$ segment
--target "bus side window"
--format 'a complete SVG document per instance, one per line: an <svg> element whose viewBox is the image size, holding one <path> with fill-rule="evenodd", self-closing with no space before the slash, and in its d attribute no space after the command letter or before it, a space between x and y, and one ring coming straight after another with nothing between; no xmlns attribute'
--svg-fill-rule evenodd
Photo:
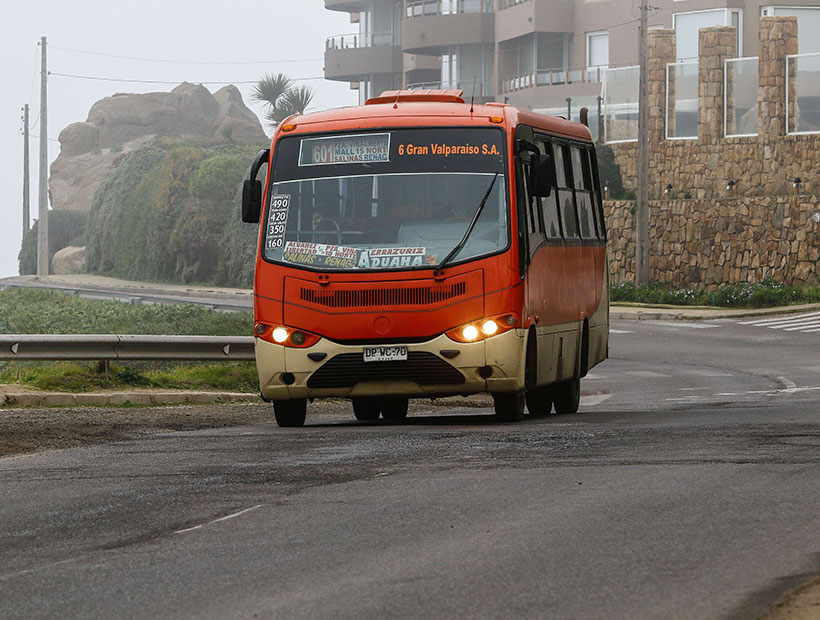
<svg viewBox="0 0 820 620"><path fill-rule="evenodd" d="M552 143L556 172L556 182L558 189L556 193L564 237L569 239L578 238L579 234L574 202L574 194L569 177L568 147L564 144Z"/></svg>
<svg viewBox="0 0 820 620"><path fill-rule="evenodd" d="M592 184L594 207L598 229L598 235L599 239L606 240L606 227L602 202L602 192L598 174L596 153L593 147L589 147L588 156L589 167Z"/></svg>
<svg viewBox="0 0 820 620"><path fill-rule="evenodd" d="M579 222L580 236L585 239L593 239L597 238L595 217L593 213L593 202L586 150L574 145L570 147L576 203Z"/></svg>
<svg viewBox="0 0 820 620"><path fill-rule="evenodd" d="M545 236L549 240L561 239L560 220L558 210L558 194L554 186L549 197L541 198L541 213ZM552 147L547 138L538 136L536 142L542 153L548 154L552 152Z"/></svg>
<svg viewBox="0 0 820 620"><path fill-rule="evenodd" d="M527 233L529 250L529 254L531 257L543 239L543 224L540 218L540 210L541 198L532 195L529 185L530 173L530 165L519 158L518 165L521 191L519 197L519 208L524 210L526 214Z"/></svg>

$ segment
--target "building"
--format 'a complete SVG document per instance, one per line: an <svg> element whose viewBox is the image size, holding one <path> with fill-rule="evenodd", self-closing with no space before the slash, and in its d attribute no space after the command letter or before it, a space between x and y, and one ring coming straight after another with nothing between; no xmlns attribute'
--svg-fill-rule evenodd
<svg viewBox="0 0 820 620"><path fill-rule="evenodd" d="M325 53L325 78L348 82L359 91L360 102L385 90L400 88L459 88L480 100L506 101L516 106L556 113L571 107L573 118L581 106L596 110L605 69L637 65L638 59L639 0L325 0L325 8L350 13L351 32L328 38ZM794 15L798 20L801 53L820 51L820 0L790 0L782 5L772 5L770 0L652 0L648 27L676 30L677 59L697 58L698 29L713 26L735 26L738 30L737 57L757 56L759 18L763 15L779 16Z"/></svg>

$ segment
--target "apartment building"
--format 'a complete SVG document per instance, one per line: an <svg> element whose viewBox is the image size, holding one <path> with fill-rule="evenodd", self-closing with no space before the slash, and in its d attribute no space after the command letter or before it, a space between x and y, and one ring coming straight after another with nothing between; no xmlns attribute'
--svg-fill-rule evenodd
<svg viewBox="0 0 820 620"><path fill-rule="evenodd" d="M325 78L348 82L359 91L360 102L391 88L459 88L478 101L505 101L524 108L555 111L567 109L568 101L574 111L583 105L595 110L605 69L637 65L638 59L640 0L325 0L325 8L350 14L351 31L328 38L325 53ZM781 6L768 0L650 0L649 28L675 28L678 59L697 58L698 29L710 26L726 25L738 27L738 57L758 55L758 23L761 15L797 15L800 53L820 52L820 0L785 0Z"/></svg>

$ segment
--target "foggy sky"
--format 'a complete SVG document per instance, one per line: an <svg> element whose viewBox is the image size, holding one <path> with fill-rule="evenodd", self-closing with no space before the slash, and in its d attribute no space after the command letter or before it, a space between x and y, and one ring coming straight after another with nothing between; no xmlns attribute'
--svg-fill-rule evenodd
<svg viewBox="0 0 820 620"><path fill-rule="evenodd" d="M0 214L0 277L16 275L22 232L23 155L22 106L30 103L32 126L40 109L38 43L41 36L47 36L49 72L98 77L181 82L225 81L231 83L256 80L265 73L283 72L294 78L322 77L324 42L331 35L355 32L358 25L350 24L348 14L326 10L321 0L142 0L130 3L107 0L43 0L39 2L5 3L0 28L0 60L4 85L0 109ZM70 123L86 120L89 109L98 99L118 93L170 91L175 85L101 81L51 76L48 83L49 164L59 155L58 133ZM316 79L296 83L310 85L317 91L311 110L356 104L357 94L344 83ZM31 137L30 148L32 221L37 217L39 138ZM164 60L210 62L279 61L262 64L188 64L131 60L112 56L124 56ZM250 84L237 84L248 106L260 115L263 109L249 100ZM213 93L224 84L208 84ZM111 56L90 55L78 51L103 53ZM39 135L39 125L31 130L33 135Z"/></svg>

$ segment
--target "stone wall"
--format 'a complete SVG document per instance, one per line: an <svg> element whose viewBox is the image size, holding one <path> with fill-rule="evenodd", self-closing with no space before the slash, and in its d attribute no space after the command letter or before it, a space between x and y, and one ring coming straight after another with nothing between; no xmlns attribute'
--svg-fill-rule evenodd
<svg viewBox="0 0 820 620"><path fill-rule="evenodd" d="M671 286L715 288L723 284L754 282L770 276L791 285L817 285L820 281L820 224L813 217L820 212L820 196L747 197L704 200L667 200L650 202L650 281L663 283ZM611 282L635 281L635 254L634 201L606 201L605 214L608 227L609 270Z"/></svg>
<svg viewBox="0 0 820 620"><path fill-rule="evenodd" d="M797 24L795 17L760 17L760 28L758 98L757 107L759 136L724 138L724 60L734 56L736 32L731 26L701 29L699 41L698 138L693 140L666 140L666 64L676 62L674 30L654 30L649 33L649 65L648 69L650 162L649 167L649 199L679 198L688 197L707 200L736 197L791 195L794 178L801 178L803 193L820 194L820 176L816 172L816 162L820 161L820 135L786 135L786 55L797 53ZM635 189L637 178L637 143L612 144L622 172L625 188Z"/></svg>

